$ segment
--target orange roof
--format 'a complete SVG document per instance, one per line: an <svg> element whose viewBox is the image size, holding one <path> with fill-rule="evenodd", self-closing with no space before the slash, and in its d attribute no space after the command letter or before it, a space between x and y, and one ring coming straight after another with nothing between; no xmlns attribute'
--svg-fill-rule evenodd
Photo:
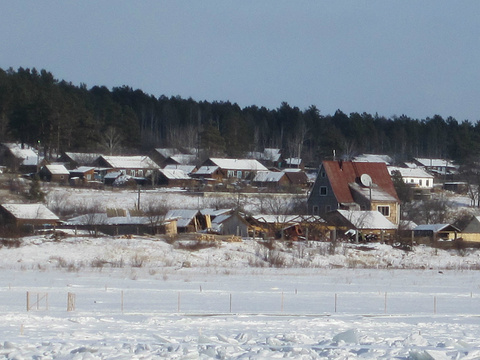
<svg viewBox="0 0 480 360"><path fill-rule="evenodd" d="M399 201L398 197L386 165L385 163L338 161L323 161L323 167L328 177L334 193L339 203L350 203L354 202L349 186L350 183L358 182L359 177L363 174L367 174L371 177L372 182Z"/></svg>

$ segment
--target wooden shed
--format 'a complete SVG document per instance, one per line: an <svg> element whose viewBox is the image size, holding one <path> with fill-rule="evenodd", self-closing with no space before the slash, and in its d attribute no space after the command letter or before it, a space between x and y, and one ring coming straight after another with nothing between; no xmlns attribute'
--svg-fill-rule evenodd
<svg viewBox="0 0 480 360"><path fill-rule="evenodd" d="M59 218L43 204L2 204L0 207L0 220L3 225L10 225L18 227L27 226L38 227L59 225L61 222Z"/></svg>

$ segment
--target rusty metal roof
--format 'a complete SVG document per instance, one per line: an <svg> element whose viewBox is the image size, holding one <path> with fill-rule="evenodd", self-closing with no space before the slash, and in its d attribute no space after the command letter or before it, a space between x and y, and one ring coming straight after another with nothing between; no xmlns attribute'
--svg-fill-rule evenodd
<svg viewBox="0 0 480 360"><path fill-rule="evenodd" d="M339 161L323 161L323 167L327 175L335 195L339 203L354 203L354 201L349 184L355 183L359 183L360 175L367 174L371 177L373 183L387 193L392 196L395 200L399 201L398 197L386 165L385 163L363 162Z"/></svg>

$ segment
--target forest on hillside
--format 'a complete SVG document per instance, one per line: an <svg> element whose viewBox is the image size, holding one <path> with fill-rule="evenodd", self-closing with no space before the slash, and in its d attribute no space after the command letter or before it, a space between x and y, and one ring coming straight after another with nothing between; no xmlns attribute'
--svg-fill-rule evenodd
<svg viewBox="0 0 480 360"><path fill-rule="evenodd" d="M148 153L152 148L165 147L199 148L205 156L243 157L249 151L261 151L266 147L281 148L285 157L302 157L307 165L318 166L322 159L332 158L334 150L338 158L348 159L361 153L378 153L391 155L395 159L401 161L416 157L448 158L463 164L471 162L480 154L480 123L464 120L460 122L451 117L444 118L438 114L424 119L413 119L407 115L395 116L388 118L377 114L357 113L344 114L340 109L333 114L323 114L315 105L303 110L284 102L275 110L256 105L240 108L236 103L197 101L191 98L155 96L125 86L109 89L104 86L93 86L89 90L85 84L77 86L68 81L56 79L49 71L20 68L16 71L11 68L6 70L0 69L0 142L14 141L40 147L47 157L52 157L63 151L97 151L113 154L135 154Z"/></svg>

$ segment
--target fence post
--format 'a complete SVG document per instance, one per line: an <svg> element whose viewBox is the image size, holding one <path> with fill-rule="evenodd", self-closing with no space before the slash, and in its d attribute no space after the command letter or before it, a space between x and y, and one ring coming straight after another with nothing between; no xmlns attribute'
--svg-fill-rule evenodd
<svg viewBox="0 0 480 360"><path fill-rule="evenodd" d="M337 293L335 293L334 309L335 314L337 311Z"/></svg>
<svg viewBox="0 0 480 360"><path fill-rule="evenodd" d="M384 299L384 312L386 315L387 311L387 292L385 292Z"/></svg>
<svg viewBox="0 0 480 360"><path fill-rule="evenodd" d="M232 311L232 295L230 292L229 303L229 308L231 314Z"/></svg>
<svg viewBox="0 0 480 360"><path fill-rule="evenodd" d="M67 312L74 311L75 309L75 301L76 297L74 293L72 293L68 292L67 297Z"/></svg>
<svg viewBox="0 0 480 360"><path fill-rule="evenodd" d="M437 312L437 299L435 295L434 298L434 305L433 303L434 307L434 314L438 313Z"/></svg>
<svg viewBox="0 0 480 360"><path fill-rule="evenodd" d="M30 299L29 292L30 291L27 291L26 294L26 310L29 311L30 309L30 304L29 297Z"/></svg>
<svg viewBox="0 0 480 360"><path fill-rule="evenodd" d="M177 305L177 312L180 312L180 303L181 299L180 292L178 292Z"/></svg>

